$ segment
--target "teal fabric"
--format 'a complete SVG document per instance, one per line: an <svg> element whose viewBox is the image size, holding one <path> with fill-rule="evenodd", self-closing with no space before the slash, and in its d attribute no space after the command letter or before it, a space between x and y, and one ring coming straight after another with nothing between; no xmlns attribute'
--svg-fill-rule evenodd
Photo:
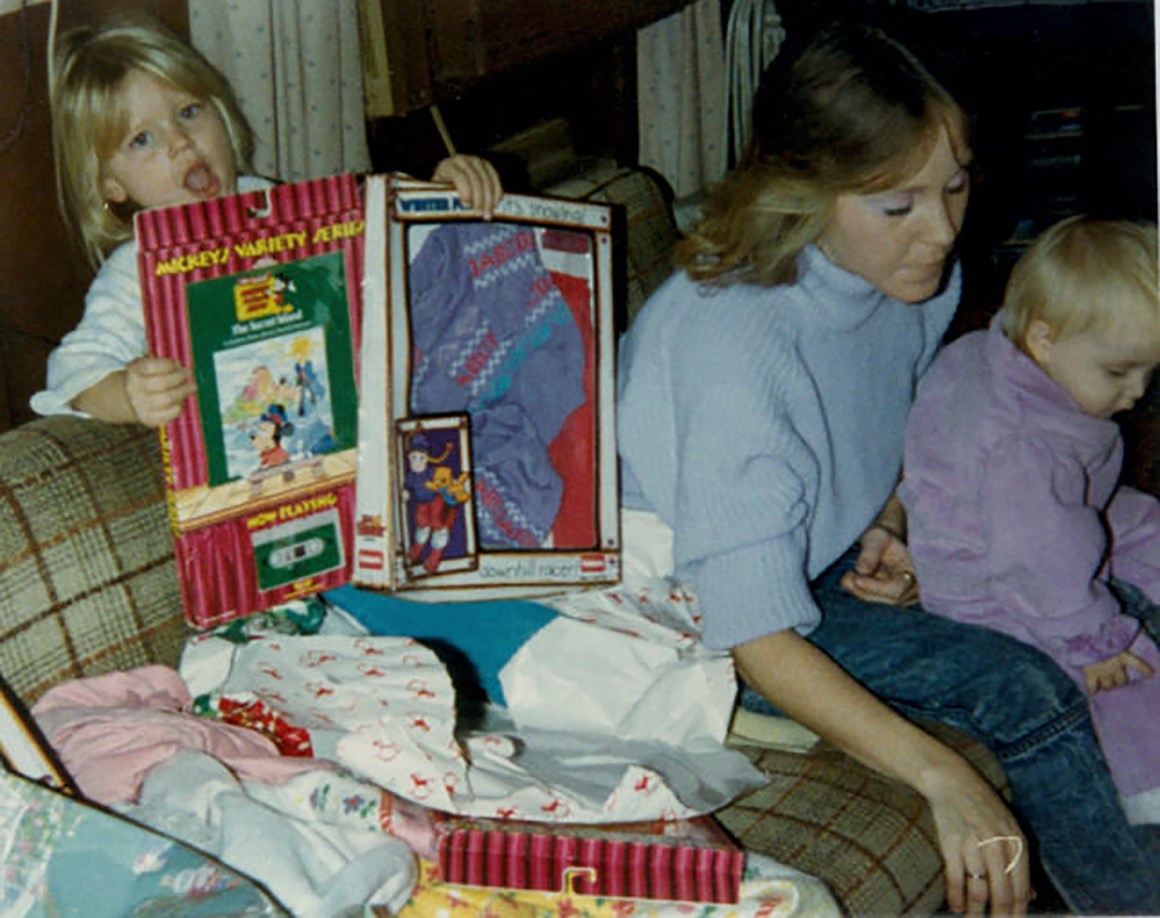
<svg viewBox="0 0 1160 918"><path fill-rule="evenodd" d="M325 599L357 620L373 634L411 637L432 647L449 667L458 690L470 697L474 688L482 690L487 700L500 705L506 704L499 676L501 669L525 643L558 615L554 610L536 603L522 600L499 600L460 602L422 602L400 598L396 595L366 591L347 585L323 594Z"/></svg>

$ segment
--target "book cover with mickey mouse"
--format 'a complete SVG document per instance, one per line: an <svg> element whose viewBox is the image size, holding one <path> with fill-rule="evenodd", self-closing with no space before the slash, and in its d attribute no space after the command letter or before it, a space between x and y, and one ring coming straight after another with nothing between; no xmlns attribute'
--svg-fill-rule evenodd
<svg viewBox="0 0 1160 918"><path fill-rule="evenodd" d="M186 618L204 628L348 581L351 569L355 470L357 463L357 336L361 297L363 211L356 177L343 175L138 214L139 264L150 350L189 365L198 389L179 417L161 432L172 523Z"/></svg>

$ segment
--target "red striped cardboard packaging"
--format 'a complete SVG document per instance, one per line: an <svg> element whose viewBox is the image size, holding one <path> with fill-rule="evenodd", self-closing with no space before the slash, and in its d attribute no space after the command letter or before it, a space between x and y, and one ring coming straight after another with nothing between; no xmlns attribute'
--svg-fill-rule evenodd
<svg viewBox="0 0 1160 918"><path fill-rule="evenodd" d="M443 882L454 885L570 892L582 895L689 902L732 904L739 901L745 854L710 815L680 820L608 825L549 824L449 816L438 829L438 862Z"/></svg>
<svg viewBox="0 0 1160 918"><path fill-rule="evenodd" d="M346 582L351 576L358 408L356 390L365 219L357 176L340 175L138 213L135 221L148 346L153 355L175 359L192 370L197 388L179 417L161 431L171 521L185 616L196 627L209 627Z"/></svg>

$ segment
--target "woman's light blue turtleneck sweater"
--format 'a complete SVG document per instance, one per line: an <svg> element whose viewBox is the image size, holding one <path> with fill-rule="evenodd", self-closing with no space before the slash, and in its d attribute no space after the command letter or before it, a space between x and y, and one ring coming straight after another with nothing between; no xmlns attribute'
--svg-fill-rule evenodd
<svg viewBox="0 0 1160 918"><path fill-rule="evenodd" d="M918 378L930 363L960 299L958 268L941 294L916 306L889 298L860 277L839 269L812 245L799 256L797 284L781 286L700 286L679 272L654 294L621 343L618 388L618 431L624 507L652 510L673 529L676 576L694 586L701 603L705 644L723 649L791 627L807 634L821 618L807 585L857 540L892 493L899 477L906 421Z"/></svg>

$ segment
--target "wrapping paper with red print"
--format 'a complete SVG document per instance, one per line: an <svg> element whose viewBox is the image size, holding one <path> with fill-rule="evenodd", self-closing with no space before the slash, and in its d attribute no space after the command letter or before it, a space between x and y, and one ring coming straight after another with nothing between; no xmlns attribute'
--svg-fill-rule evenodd
<svg viewBox="0 0 1160 918"><path fill-rule="evenodd" d="M634 745L621 739L531 734L507 726L457 736L455 692L447 670L432 651L408 638L336 635L301 637L274 635L239 646L213 638L198 645L203 655L216 639L220 653L230 656L226 665L206 664L207 671L229 673L211 692L247 705L260 700L291 727L307 731L314 756L332 761L397 796L447 813L551 822L605 823L684 818L704 813L753 785L754 773L747 759L732 751ZM699 775L694 788L685 780L690 773ZM684 782L679 795L670 775ZM743 774L736 771L735 759L747 767Z"/></svg>
<svg viewBox="0 0 1160 918"><path fill-rule="evenodd" d="M260 700L241 697L229 698L216 697L210 700L210 705L220 719L227 723L256 730L262 733L272 740L283 756L313 758L313 748L309 732L302 727L292 725L279 713Z"/></svg>
<svg viewBox="0 0 1160 918"><path fill-rule="evenodd" d="M197 389L178 418L162 429L162 447L184 614L193 626L208 627L348 581L351 568L357 431L356 360L360 317L364 216L356 177L343 175L139 213L135 221L149 352L190 367Z"/></svg>

